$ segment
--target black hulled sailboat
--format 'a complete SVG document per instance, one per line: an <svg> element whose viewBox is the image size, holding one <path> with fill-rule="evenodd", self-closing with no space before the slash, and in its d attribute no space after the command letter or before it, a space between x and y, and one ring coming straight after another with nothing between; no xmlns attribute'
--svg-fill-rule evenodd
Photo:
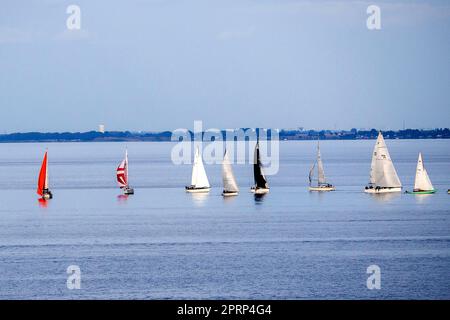
<svg viewBox="0 0 450 320"><path fill-rule="evenodd" d="M259 139L258 139L255 147L254 156L254 185L251 189L252 192L256 194L264 194L269 192L269 186L264 174L260 157L259 143Z"/></svg>

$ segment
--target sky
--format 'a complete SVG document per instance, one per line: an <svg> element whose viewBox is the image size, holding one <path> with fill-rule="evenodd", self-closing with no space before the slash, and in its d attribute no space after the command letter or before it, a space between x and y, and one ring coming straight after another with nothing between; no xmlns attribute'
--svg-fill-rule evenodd
<svg viewBox="0 0 450 320"><path fill-rule="evenodd" d="M416 128L450 127L450 1L380 0L375 1L289 0L69 0L2 0L0 10L0 133L35 131L81 131L96 130L99 124L105 124L107 130L153 131L192 128L194 120L203 120L203 128L233 128L242 127L332 129L368 128L387 129ZM65 10L74 3L81 9L81 30L69 30L65 22L69 17ZM381 11L381 30L369 30L366 25L368 5L378 5Z"/></svg>

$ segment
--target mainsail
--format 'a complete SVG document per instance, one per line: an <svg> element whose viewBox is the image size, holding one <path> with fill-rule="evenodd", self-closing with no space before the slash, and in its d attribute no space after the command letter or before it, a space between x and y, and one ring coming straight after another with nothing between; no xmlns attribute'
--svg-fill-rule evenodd
<svg viewBox="0 0 450 320"><path fill-rule="evenodd" d="M195 155L193 168L192 173L191 182L191 186L193 186L196 188L209 188L210 186L204 167L201 155L200 154L199 148L197 147Z"/></svg>
<svg viewBox="0 0 450 320"><path fill-rule="evenodd" d="M258 188L264 188L268 189L269 187L266 179L263 172L262 165L260 160L259 141L256 144L255 148L254 157L254 176L255 186Z"/></svg>
<svg viewBox="0 0 450 320"><path fill-rule="evenodd" d="M318 141L317 148L317 159L313 164L310 170L309 175L309 182L311 187L314 175L314 170L316 166L316 162L317 164L318 177L317 182L318 180L318 186L327 185L326 179L325 177L323 163L321 157L319 142Z"/></svg>
<svg viewBox="0 0 450 320"><path fill-rule="evenodd" d="M48 167L47 154L47 150L44 155L44 156L41 167L38 180L37 193L41 196L45 195L44 194L44 189L48 189Z"/></svg>
<svg viewBox="0 0 450 320"><path fill-rule="evenodd" d="M318 186L326 184L326 182L323 165L320 151L319 143L318 141L317 150L317 158L318 176Z"/></svg>
<svg viewBox="0 0 450 320"><path fill-rule="evenodd" d="M389 188L396 187L402 187L401 183L397 174L394 166L389 154L388 150L381 132L380 132L377 139L373 152L371 167L370 178L370 184L377 187L385 187Z"/></svg>
<svg viewBox="0 0 450 320"><path fill-rule="evenodd" d="M116 176L117 174L117 181L120 188L124 188L128 187L128 154L126 150L125 158L120 164L117 169Z"/></svg>
<svg viewBox="0 0 450 320"><path fill-rule="evenodd" d="M427 172L424 166L421 153L419 153L418 161L416 171L414 190L421 191L427 191L434 190L433 186L430 180Z"/></svg>
<svg viewBox="0 0 450 320"><path fill-rule="evenodd" d="M313 179L314 174L315 162L314 162L309 172L309 185L311 186Z"/></svg>
<svg viewBox="0 0 450 320"><path fill-rule="evenodd" d="M227 150L225 150L224 157L222 165L222 175L223 179L224 191L233 192L238 192L239 190L235 177L233 173L230 160L228 154Z"/></svg>

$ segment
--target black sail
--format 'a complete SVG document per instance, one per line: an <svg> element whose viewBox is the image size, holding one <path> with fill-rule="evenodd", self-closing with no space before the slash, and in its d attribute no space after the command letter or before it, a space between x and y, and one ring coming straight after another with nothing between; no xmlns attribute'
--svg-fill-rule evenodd
<svg viewBox="0 0 450 320"><path fill-rule="evenodd" d="M262 164L261 166L259 147L259 143L258 141L255 148L254 159L254 176L255 186L258 188L269 188L266 179L262 170Z"/></svg>

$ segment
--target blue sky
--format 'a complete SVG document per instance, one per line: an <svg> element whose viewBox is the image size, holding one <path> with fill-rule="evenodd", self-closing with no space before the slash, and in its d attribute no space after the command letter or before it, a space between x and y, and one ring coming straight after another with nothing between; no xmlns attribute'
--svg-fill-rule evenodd
<svg viewBox="0 0 450 320"><path fill-rule="evenodd" d="M96 129L98 124L105 123L107 130L172 130L178 128L192 128L194 120L203 120L205 128L265 127L270 128L289 128L301 126L308 128L401 128L404 120L409 128L450 127L450 1L342 1L248 0L183 1L149 0L109 1L3 0L0 13L0 105L3 111L0 120L0 132L33 131L82 131ZM75 3L81 7L81 30L69 31L66 27L66 7ZM381 7L381 30L371 31L366 28L367 8L371 3Z"/></svg>

